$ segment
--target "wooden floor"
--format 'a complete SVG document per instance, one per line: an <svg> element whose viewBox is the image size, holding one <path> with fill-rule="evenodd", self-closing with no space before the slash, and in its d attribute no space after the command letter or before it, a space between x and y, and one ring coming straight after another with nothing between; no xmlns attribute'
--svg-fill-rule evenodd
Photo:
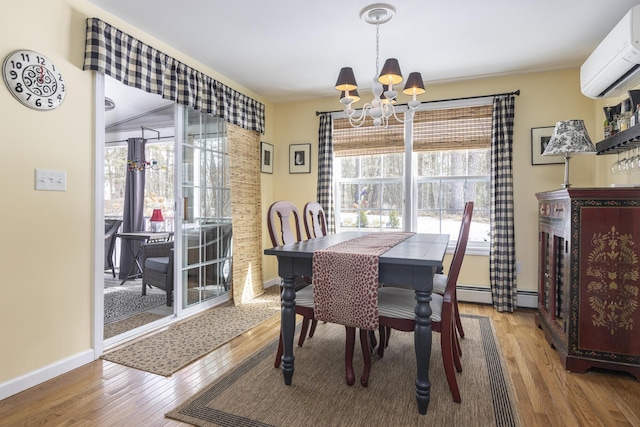
<svg viewBox="0 0 640 427"><path fill-rule="evenodd" d="M279 325L278 315L183 369L169 378L143 372L101 360L96 361L0 402L0 426L162 426L186 425L166 418L164 414L201 389L277 336ZM520 310L513 314L496 313L490 306L461 304L461 312L493 317L501 348L507 363L514 386L518 410L525 426L640 426L640 383L627 374L598 372L579 374L565 372L560 365L557 353L546 344L541 331L534 326L534 310Z"/></svg>

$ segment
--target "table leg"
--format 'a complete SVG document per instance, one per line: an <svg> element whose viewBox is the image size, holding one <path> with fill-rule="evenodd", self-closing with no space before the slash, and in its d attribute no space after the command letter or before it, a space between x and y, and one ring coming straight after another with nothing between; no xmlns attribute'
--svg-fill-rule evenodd
<svg viewBox="0 0 640 427"><path fill-rule="evenodd" d="M283 343L283 354L281 358L282 370L286 386L291 384L294 370L294 363L293 346L295 326L295 277L290 277L282 279L283 288L281 304L281 332Z"/></svg>
<svg viewBox="0 0 640 427"><path fill-rule="evenodd" d="M430 399L430 391L431 385L428 374L429 370L431 352L432 340L431 336L432 332L431 321L430 317L432 312L429 303L431 300L431 292L415 290L417 303L415 308L416 320L414 335L415 350L417 365L416 396L419 414L426 415Z"/></svg>
<svg viewBox="0 0 640 427"><path fill-rule="evenodd" d="M131 246L131 239L122 239L127 242L126 245L130 253L133 258L133 261L129 270L127 274L119 286L123 286L125 282L131 278L136 266L137 266L141 274L143 271L139 261L139 258L141 251L140 247L135 255Z"/></svg>

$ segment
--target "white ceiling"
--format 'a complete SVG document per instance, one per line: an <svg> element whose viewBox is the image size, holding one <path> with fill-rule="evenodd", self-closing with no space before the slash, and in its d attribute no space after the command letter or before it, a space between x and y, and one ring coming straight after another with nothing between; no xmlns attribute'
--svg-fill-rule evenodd
<svg viewBox="0 0 640 427"><path fill-rule="evenodd" d="M375 27L360 20L360 11L372 3L367 0L324 0L312 2L301 0L226 0L88 0L96 5L273 102L286 102L335 94L334 84L341 67L352 66L361 88L370 87L375 70ZM420 71L427 87L429 83L566 68L579 66L620 19L638 0L396 0L391 3L396 9L394 19L380 26L380 63L389 57L397 57L405 77L412 71Z"/></svg>

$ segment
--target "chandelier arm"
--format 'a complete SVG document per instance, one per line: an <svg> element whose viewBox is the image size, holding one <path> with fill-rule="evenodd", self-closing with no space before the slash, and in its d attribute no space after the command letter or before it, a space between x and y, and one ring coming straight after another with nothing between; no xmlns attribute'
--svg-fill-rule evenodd
<svg viewBox="0 0 640 427"><path fill-rule="evenodd" d="M358 128L362 126L365 122L365 120L363 120L359 121L359 119L353 120L352 117L349 117L349 122L352 127Z"/></svg>
<svg viewBox="0 0 640 427"><path fill-rule="evenodd" d="M413 115L411 115L411 118L404 120L400 119L397 115L395 108L392 107L393 115L395 119L396 120L401 123L404 124L407 122L411 121Z"/></svg>
<svg viewBox="0 0 640 427"><path fill-rule="evenodd" d="M352 113L351 115L347 114L349 119L349 121L352 127L360 127L365 123L367 115L366 111L372 108L371 104L367 103L362 108L360 116L354 118L354 114ZM355 114L355 109L354 112Z"/></svg>

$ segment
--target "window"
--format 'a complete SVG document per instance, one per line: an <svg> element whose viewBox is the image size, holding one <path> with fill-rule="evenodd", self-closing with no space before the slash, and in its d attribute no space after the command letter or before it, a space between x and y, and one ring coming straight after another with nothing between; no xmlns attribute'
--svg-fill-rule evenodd
<svg viewBox="0 0 640 427"><path fill-rule="evenodd" d="M457 236L462 218L465 201L474 200L473 220L470 229L468 245L477 249L488 248L490 233L489 225L490 177L490 149L482 149L439 151L433 151L421 153L414 153L417 165L415 177L416 189L417 232L449 234L454 240Z"/></svg>
<svg viewBox="0 0 640 427"><path fill-rule="evenodd" d="M486 253L489 247L490 229L489 222L490 200L490 144L492 107L485 99L473 105L450 105L416 112L411 129L399 124L391 125L386 129L376 129L371 124L356 128L350 126L347 119L334 119L333 141L335 158L336 226L341 231L358 229L379 230L403 230L451 234L450 248L455 247L465 202L474 200L474 214L469 238L468 251Z"/></svg>
<svg viewBox="0 0 640 427"><path fill-rule="evenodd" d="M342 231L347 231L361 228L368 229L402 229L403 205L403 161L402 154L396 154L355 156L343 157L337 164L336 175L338 179L338 205L336 221Z"/></svg>
<svg viewBox="0 0 640 427"><path fill-rule="evenodd" d="M145 188L144 219L148 221L154 208L161 208L169 230L173 230L173 220L172 216L174 196L173 185L174 155L173 149L174 141L153 142L149 140L145 145L145 158L149 161L156 161L155 167L145 170ZM117 217L122 218L124 207L124 200L127 165L127 149L126 142L121 141L116 143L109 143L105 149L104 196L104 213L106 217ZM144 229L149 229L146 223Z"/></svg>

